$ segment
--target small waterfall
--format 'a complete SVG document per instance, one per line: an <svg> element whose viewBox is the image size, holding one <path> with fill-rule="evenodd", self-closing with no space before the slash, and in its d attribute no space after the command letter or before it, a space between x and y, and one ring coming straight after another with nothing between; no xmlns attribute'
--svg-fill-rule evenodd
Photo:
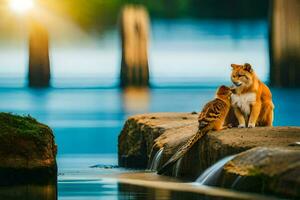
<svg viewBox="0 0 300 200"><path fill-rule="evenodd" d="M235 157L236 156L230 156L226 157L216 163L215 164L204 171L197 180L196 182L202 185L209 185L213 186L215 184L219 177L222 171L224 165Z"/></svg>
<svg viewBox="0 0 300 200"><path fill-rule="evenodd" d="M172 174L174 177L178 177L179 175L179 171L181 167L182 159L181 157L178 161L177 159L177 161L173 168Z"/></svg>
<svg viewBox="0 0 300 200"><path fill-rule="evenodd" d="M157 171L162 157L163 151L164 149L162 148L158 150L152 160L151 164L149 168L149 170L153 171Z"/></svg>
<svg viewBox="0 0 300 200"><path fill-rule="evenodd" d="M243 178L242 176L238 176L234 181L231 186L231 189L235 189Z"/></svg>

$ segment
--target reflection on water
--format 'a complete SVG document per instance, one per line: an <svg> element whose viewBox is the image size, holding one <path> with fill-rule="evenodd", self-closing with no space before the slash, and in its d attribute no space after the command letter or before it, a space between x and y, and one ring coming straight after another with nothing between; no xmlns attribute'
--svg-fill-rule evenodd
<svg viewBox="0 0 300 200"><path fill-rule="evenodd" d="M201 185L194 183L185 183L174 178L164 176L160 176L154 173L137 172L133 173L124 173L117 176L119 193L123 198L118 199L150 199L148 200L157 199L171 199L183 199L181 200L190 199L204 199L208 200L217 199L257 199L255 200L264 199L272 199L265 196L255 194L245 193L224 189L214 187L210 187Z"/></svg>
<svg viewBox="0 0 300 200"><path fill-rule="evenodd" d="M127 200L131 199L140 200L199 200L203 199L210 200L220 199L220 197L216 197L204 195L194 194L196 193L183 192L179 192L162 189L157 189L145 187L138 186L127 184L123 184L119 183L118 185L119 191L120 191L122 195L119 199L119 200L123 199ZM222 197L222 199L233 199L231 198L226 198Z"/></svg>
<svg viewBox="0 0 300 200"><path fill-rule="evenodd" d="M57 198L57 190L55 185L43 186L26 185L26 186L6 187L0 187L0 199L7 200L56 200Z"/></svg>
<svg viewBox="0 0 300 200"><path fill-rule="evenodd" d="M66 199L83 199L81 200L88 199L104 199L102 200L109 199L117 199L118 194L117 185L116 183L112 181L98 180L65 180L59 182L58 187L59 191L60 191L59 195L59 199L63 200Z"/></svg>
<svg viewBox="0 0 300 200"><path fill-rule="evenodd" d="M123 196L121 199L127 199L146 200L152 200L156 199L163 200L167 200L172 199L171 196L171 191L150 188L137 186L134 185L124 184L119 183L118 186L119 190Z"/></svg>
<svg viewBox="0 0 300 200"><path fill-rule="evenodd" d="M123 101L124 111L128 113L136 113L140 112L144 113L148 112L149 108L150 98L149 89L147 88L127 88L123 90Z"/></svg>

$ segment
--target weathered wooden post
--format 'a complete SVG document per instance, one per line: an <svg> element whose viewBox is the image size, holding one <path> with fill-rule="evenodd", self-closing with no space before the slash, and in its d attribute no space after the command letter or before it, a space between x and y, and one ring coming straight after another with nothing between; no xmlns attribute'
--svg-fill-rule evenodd
<svg viewBox="0 0 300 200"><path fill-rule="evenodd" d="M47 87L49 86L50 78L50 71L49 48L49 38L47 29L39 22L37 20L31 19L29 23L29 71L28 75L29 81L29 86L32 87Z"/></svg>
<svg viewBox="0 0 300 200"><path fill-rule="evenodd" d="M148 45L149 23L149 18L147 12L144 7L131 5L129 6L125 6L121 14L120 24L122 47L122 51L121 72L120 76L121 80L120 82L122 87L133 86L149 86L149 79L148 56Z"/></svg>
<svg viewBox="0 0 300 200"><path fill-rule="evenodd" d="M300 0L272 0L270 7L270 42L270 80L272 85L278 87L300 87L300 20Z"/></svg>

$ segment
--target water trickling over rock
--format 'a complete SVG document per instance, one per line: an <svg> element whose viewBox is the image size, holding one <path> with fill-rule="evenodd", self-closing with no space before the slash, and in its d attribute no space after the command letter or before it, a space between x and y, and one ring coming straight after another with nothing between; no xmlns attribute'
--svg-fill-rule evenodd
<svg viewBox="0 0 300 200"><path fill-rule="evenodd" d="M236 156L229 156L222 159L204 171L199 177L196 181L198 183L202 185L209 185L214 186L216 183L218 179L222 172L223 168L224 165L235 157Z"/></svg>
<svg viewBox="0 0 300 200"><path fill-rule="evenodd" d="M177 177L179 177L179 173L181 168L182 158L180 158L176 163L173 168L172 175L172 176Z"/></svg>
<svg viewBox="0 0 300 200"><path fill-rule="evenodd" d="M153 158L149 168L149 170L153 171L157 171L162 157L163 151L164 149L162 148L158 150Z"/></svg>

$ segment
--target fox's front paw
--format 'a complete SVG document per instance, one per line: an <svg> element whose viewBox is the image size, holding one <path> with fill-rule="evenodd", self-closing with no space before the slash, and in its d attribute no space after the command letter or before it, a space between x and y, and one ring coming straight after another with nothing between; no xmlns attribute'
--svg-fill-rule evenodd
<svg viewBox="0 0 300 200"><path fill-rule="evenodd" d="M254 128L255 126L255 124L253 123L249 123L248 126L248 128Z"/></svg>
<svg viewBox="0 0 300 200"><path fill-rule="evenodd" d="M246 127L245 124L242 124L238 125L238 128L245 128Z"/></svg>

